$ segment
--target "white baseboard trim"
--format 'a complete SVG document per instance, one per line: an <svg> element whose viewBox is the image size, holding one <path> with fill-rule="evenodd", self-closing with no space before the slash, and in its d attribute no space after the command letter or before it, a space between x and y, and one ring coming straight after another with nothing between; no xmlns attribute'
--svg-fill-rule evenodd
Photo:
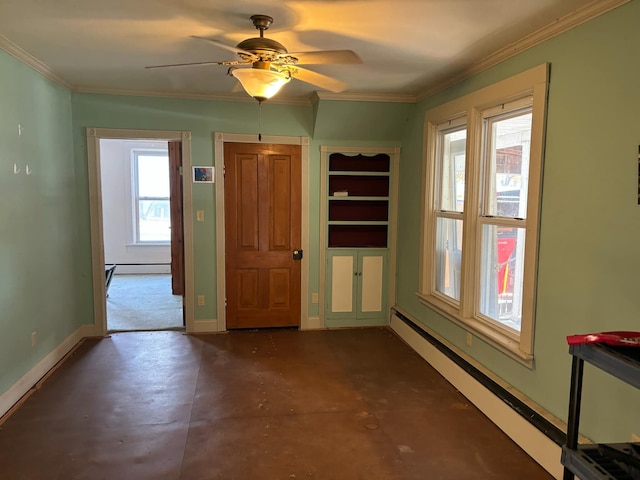
<svg viewBox="0 0 640 480"><path fill-rule="evenodd" d="M171 274L171 269L170 265L155 264L145 265L120 265L116 264L116 269L115 274L118 275L136 274L140 275L147 274Z"/></svg>
<svg viewBox="0 0 640 480"><path fill-rule="evenodd" d="M192 328L186 333L191 333L195 334L202 333L215 333L219 332L218 323L217 319L212 320L194 320L192 324Z"/></svg>
<svg viewBox="0 0 640 480"><path fill-rule="evenodd" d="M319 317L307 317L305 321L301 323L300 330L313 330L326 329L323 323Z"/></svg>
<svg viewBox="0 0 640 480"><path fill-rule="evenodd" d="M94 336L95 329L94 325L82 325L42 359L6 391L0 395L0 418L8 412L26 394L37 385L40 380L81 340L86 337Z"/></svg>
<svg viewBox="0 0 640 480"><path fill-rule="evenodd" d="M392 314L390 325L393 331L442 375L447 380L538 463L556 479L562 479L563 473L563 467L560 461L561 453L561 448L545 435L511 408L503 401L417 333L403 321Z"/></svg>

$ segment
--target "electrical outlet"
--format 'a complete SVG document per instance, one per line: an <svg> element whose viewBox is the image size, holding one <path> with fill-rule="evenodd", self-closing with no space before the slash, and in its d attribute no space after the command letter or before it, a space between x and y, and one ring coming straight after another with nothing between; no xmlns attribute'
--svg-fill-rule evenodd
<svg viewBox="0 0 640 480"><path fill-rule="evenodd" d="M319 300L318 295L318 293L312 293L312 304L318 304Z"/></svg>
<svg viewBox="0 0 640 480"><path fill-rule="evenodd" d="M472 334L468 332L467 331L466 338L466 343L467 347L471 347L472 345Z"/></svg>
<svg viewBox="0 0 640 480"><path fill-rule="evenodd" d="M204 306L205 304L205 296L203 295L198 295L197 298L197 302L198 306Z"/></svg>
<svg viewBox="0 0 640 480"><path fill-rule="evenodd" d="M32 348L36 346L37 344L37 332L32 332L31 337L31 344Z"/></svg>
<svg viewBox="0 0 640 480"><path fill-rule="evenodd" d="M633 433L631 435L631 442L638 443L640 443L640 435Z"/></svg>

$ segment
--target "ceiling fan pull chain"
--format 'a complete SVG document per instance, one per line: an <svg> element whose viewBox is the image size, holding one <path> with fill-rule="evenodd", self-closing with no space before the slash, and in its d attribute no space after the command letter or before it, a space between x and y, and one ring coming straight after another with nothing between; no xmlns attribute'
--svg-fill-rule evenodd
<svg viewBox="0 0 640 480"><path fill-rule="evenodd" d="M259 142L263 141L262 140L261 131L261 112L262 104L263 103L259 102L259 125L258 132L259 130L258 137Z"/></svg>

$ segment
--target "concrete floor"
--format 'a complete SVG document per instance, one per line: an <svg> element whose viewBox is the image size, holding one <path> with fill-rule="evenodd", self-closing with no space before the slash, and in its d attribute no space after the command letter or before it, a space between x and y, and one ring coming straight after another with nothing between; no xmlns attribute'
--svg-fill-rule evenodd
<svg viewBox="0 0 640 480"><path fill-rule="evenodd" d="M278 479L365 480L402 479L452 480L465 479L542 480L552 478L425 362L388 329L374 329L301 332L290 330L240 331L217 335L189 336L174 331L118 333L103 339L87 340L0 428L0 477L7 480L30 479L64 480L79 479L138 480Z"/></svg>

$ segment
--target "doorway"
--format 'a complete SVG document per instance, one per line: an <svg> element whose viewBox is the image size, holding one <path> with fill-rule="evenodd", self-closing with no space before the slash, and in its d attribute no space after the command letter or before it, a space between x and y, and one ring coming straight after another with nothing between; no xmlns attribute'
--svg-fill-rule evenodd
<svg viewBox="0 0 640 480"><path fill-rule="evenodd" d="M183 329L183 297L184 289L182 243L182 203L180 173L181 160L180 143L161 140L123 139L100 139L100 163L103 223L103 242L106 270L111 276L106 275L107 313L107 331L121 331Z"/></svg>
<svg viewBox="0 0 640 480"><path fill-rule="evenodd" d="M179 165L169 161L177 152L186 171L190 168L190 136L188 132L138 131L103 129L87 129L91 220L95 326L97 335L106 334L108 330L148 330L172 328L190 328L194 310L188 306L193 296L192 282L188 280L194 264L188 246L192 246L192 227L190 223L181 226L184 216L191 213L189 202L183 210L183 199L191 194L190 183L181 179ZM107 306L109 302L118 303L118 308L129 316L145 318L145 323L136 325L108 324ZM107 164L108 148L115 149L120 151L119 192L108 180L114 173ZM145 304L155 307L154 316L159 314L163 321L156 324L142 312L127 311L126 299L138 308ZM170 170L162 181L147 176L150 170ZM113 228L120 237L115 248L105 240ZM106 271L111 265L117 265L108 289ZM114 209L120 210L120 221L112 221ZM161 317L163 308L174 309L163 317L172 316L174 320ZM119 290L127 294L114 296ZM115 201L111 188L115 188ZM155 290L142 292L142 288ZM157 296L160 291L164 300ZM124 282L128 285L117 285Z"/></svg>

